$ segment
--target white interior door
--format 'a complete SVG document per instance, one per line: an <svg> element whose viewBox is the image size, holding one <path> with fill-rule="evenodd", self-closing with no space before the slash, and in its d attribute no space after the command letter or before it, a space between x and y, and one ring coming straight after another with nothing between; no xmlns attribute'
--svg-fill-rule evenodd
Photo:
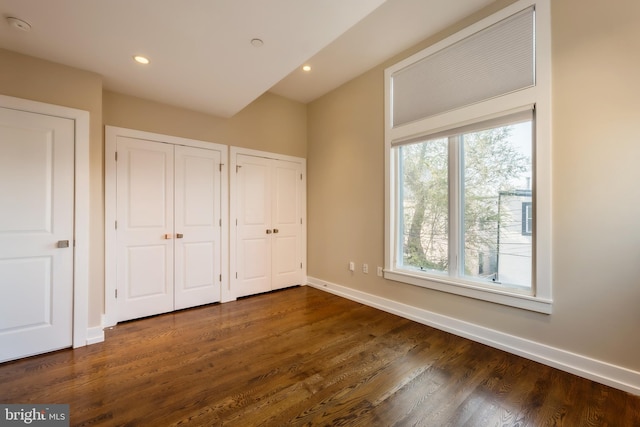
<svg viewBox="0 0 640 427"><path fill-rule="evenodd" d="M74 159L74 120L4 108L0 109L0 362L72 346L73 293Z"/></svg>
<svg viewBox="0 0 640 427"><path fill-rule="evenodd" d="M175 309L180 309L220 301L221 293L221 209L221 166L220 152L211 150L182 146L175 146Z"/></svg>
<svg viewBox="0 0 640 427"><path fill-rule="evenodd" d="M236 268L237 276L234 282L234 293L238 297L270 291L272 270L271 261L271 239L273 232L271 213L272 185L272 178L271 159L237 154L237 161L235 199L237 206L237 223Z"/></svg>
<svg viewBox="0 0 640 427"><path fill-rule="evenodd" d="M298 284L302 284L303 280L302 259L302 215L301 211L302 201L302 170L300 163L287 161L273 160L273 181L272 214L273 238L272 247L272 289L278 289Z"/></svg>
<svg viewBox="0 0 640 427"><path fill-rule="evenodd" d="M118 320L122 321L166 312L174 310L174 262L173 237L174 213L173 209L174 187L174 145L120 136L117 141L117 176L116 180L117 204L117 288Z"/></svg>

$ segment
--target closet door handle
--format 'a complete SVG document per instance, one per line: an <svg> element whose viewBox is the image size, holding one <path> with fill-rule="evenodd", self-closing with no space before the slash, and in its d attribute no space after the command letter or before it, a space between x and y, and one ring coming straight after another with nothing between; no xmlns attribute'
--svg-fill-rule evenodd
<svg viewBox="0 0 640 427"><path fill-rule="evenodd" d="M164 239L172 239L172 234L164 234Z"/></svg>
<svg viewBox="0 0 640 427"><path fill-rule="evenodd" d="M275 234L279 233L279 230L277 229L273 229L273 233Z"/></svg>
<svg viewBox="0 0 640 427"><path fill-rule="evenodd" d="M176 236L176 238L180 239L184 237L182 233L177 233Z"/></svg>
<svg viewBox="0 0 640 427"><path fill-rule="evenodd" d="M272 230L271 229L267 229L266 232L266 234L271 234L272 232Z"/></svg>

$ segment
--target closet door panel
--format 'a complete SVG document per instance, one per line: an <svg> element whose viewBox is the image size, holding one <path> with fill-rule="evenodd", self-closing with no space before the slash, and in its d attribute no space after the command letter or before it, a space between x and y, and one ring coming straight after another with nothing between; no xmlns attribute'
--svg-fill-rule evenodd
<svg viewBox="0 0 640 427"><path fill-rule="evenodd" d="M175 305L175 309L180 309L220 301L220 283L221 267L220 263L221 239L221 194L220 152L197 148L181 146L175 146Z"/></svg>
<svg viewBox="0 0 640 427"><path fill-rule="evenodd" d="M132 138L119 137L117 143L118 156L117 169L117 245L118 269L117 273L118 291L118 320L120 321L152 315L173 310L173 232L173 146L166 144Z"/></svg>
<svg viewBox="0 0 640 427"><path fill-rule="evenodd" d="M237 162L235 198L238 213L237 222L237 243L236 247L237 273L235 294L237 297L264 292L271 290L271 238L273 231L271 220L271 185L272 179L271 160L255 156L237 155Z"/></svg>
<svg viewBox="0 0 640 427"><path fill-rule="evenodd" d="M273 240L272 271L272 289L278 289L299 284L303 281L301 253L302 231L301 221L302 217L301 209L302 203L302 169L300 163L278 160L272 160L272 167L274 179L272 205L273 219L272 223L274 229Z"/></svg>
<svg viewBox="0 0 640 427"><path fill-rule="evenodd" d="M277 289L302 284L301 276L300 272L301 268L299 260L299 244L297 236L279 237L274 239L273 250L274 254L278 254L272 260L274 274L272 280L272 288Z"/></svg>

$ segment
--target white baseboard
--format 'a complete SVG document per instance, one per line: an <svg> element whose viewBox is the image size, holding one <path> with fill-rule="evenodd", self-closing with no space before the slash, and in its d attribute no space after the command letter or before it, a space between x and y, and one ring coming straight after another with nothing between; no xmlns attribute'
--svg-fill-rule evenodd
<svg viewBox="0 0 640 427"><path fill-rule="evenodd" d="M102 326L96 326L98 327L94 327L88 328L87 333L87 343L85 344L89 345L99 343L104 341L105 339L104 331Z"/></svg>
<svg viewBox="0 0 640 427"><path fill-rule="evenodd" d="M640 395L640 372L635 371L550 346L511 335L422 309L325 281L312 277L307 277L307 284L313 287L432 327L521 356L528 359L625 391L635 395Z"/></svg>

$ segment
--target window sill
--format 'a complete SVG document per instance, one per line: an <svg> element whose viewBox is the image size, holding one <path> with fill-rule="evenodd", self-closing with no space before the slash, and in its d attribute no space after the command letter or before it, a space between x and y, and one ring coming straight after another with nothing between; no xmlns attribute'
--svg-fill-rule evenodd
<svg viewBox="0 0 640 427"><path fill-rule="evenodd" d="M513 292L503 291L496 289L484 288L480 286L454 281L447 278L442 278L431 276L427 277L406 271L396 271L386 270L383 278L391 280L440 291L504 305L545 314L552 314L552 301L533 296L518 294Z"/></svg>

